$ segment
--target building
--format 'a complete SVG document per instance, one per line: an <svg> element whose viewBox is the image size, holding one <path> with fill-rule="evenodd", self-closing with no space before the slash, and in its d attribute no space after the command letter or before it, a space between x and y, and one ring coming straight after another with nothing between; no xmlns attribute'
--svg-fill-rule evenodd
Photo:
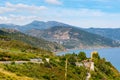
<svg viewBox="0 0 120 80"><path fill-rule="evenodd" d="M37 58L33 58L35 59L30 59L30 62L37 63L45 63L41 60L43 59Z"/></svg>
<svg viewBox="0 0 120 80"><path fill-rule="evenodd" d="M45 58L48 63L49 63L50 58L49 60L49 58Z"/></svg>
<svg viewBox="0 0 120 80"><path fill-rule="evenodd" d="M83 64L83 63L80 62L76 62L75 65L79 67L84 65Z"/></svg>
<svg viewBox="0 0 120 80"><path fill-rule="evenodd" d="M83 63L86 68L92 71L94 71L94 62L91 60L84 60Z"/></svg>

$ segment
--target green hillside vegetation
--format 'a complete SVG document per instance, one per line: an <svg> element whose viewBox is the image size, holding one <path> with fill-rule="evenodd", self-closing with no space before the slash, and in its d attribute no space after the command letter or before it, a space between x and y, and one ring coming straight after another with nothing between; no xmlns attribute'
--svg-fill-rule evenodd
<svg viewBox="0 0 120 80"><path fill-rule="evenodd" d="M34 79L24 76L18 76L14 73L12 73L3 69L0 68L0 80L24 80L22 79L27 80L32 80Z"/></svg>
<svg viewBox="0 0 120 80"><path fill-rule="evenodd" d="M11 39L14 40L18 40L33 46L36 47L51 51L56 51L62 50L66 49L62 46L56 43L47 41L41 38L38 38L32 37L20 32L13 29L6 29L2 28L0 31L0 35L2 36L6 36Z"/></svg>
<svg viewBox="0 0 120 80"><path fill-rule="evenodd" d="M41 55L39 52L38 54L36 50L36 53L26 52L22 52L18 50L13 49L15 50L11 49L13 50L0 49L0 61L28 61L33 58L41 58L42 52L44 56L46 54L45 51L42 51ZM50 53L49 52L49 54L50 54Z"/></svg>
<svg viewBox="0 0 120 80"><path fill-rule="evenodd" d="M52 52L48 51L38 48L33 47L25 43L18 41L12 40L10 41L0 41L0 45L1 43L0 48L0 61L20 61L20 60L24 61L28 61L33 58L42 58L44 56L51 56L54 54Z"/></svg>
<svg viewBox="0 0 120 80"><path fill-rule="evenodd" d="M91 75L90 80L120 80L120 75L118 71L113 67L111 63L106 61L104 58L100 58L98 54L94 54L93 58L91 59L94 61L95 69L96 70L92 71L84 66L79 66L81 67L76 66L75 62L82 62L82 64L85 60L89 61L90 59L91 58L87 58L84 52L80 52L79 54L68 54L61 56L49 56L50 60L50 62L48 62L44 59L43 58L44 64L31 63L30 61L29 63L17 64L13 63L9 64L1 64L0 67L1 68L6 71L16 74L16 76L20 77L24 77L22 76L35 80L65 80L65 79L66 78L66 80L81 80L85 80L87 76L86 74L89 72ZM65 67L66 65L66 60L67 62L67 72ZM65 72L68 75L65 77ZM5 76L5 77L7 80L7 76ZM12 78L12 80L16 80L14 79ZM0 75L2 75L1 72ZM18 80L20 79L15 79ZM45 56L44 57L45 59Z"/></svg>
<svg viewBox="0 0 120 80"><path fill-rule="evenodd" d="M100 58L100 55L99 57L98 53L94 52L93 59L93 60L95 64L95 71L93 72L91 72L91 76L92 76L90 80L104 80L102 79L107 80L120 80L120 74L110 62L106 61L106 59L104 58Z"/></svg>
<svg viewBox="0 0 120 80"><path fill-rule="evenodd" d="M51 56L54 54L52 52L48 51L47 51L40 49L30 48L32 49L28 48L30 49L26 49L22 50L24 49L20 50L22 49L11 48L6 50L7 49L0 48L0 61L20 61L20 60L24 61L28 61L33 58L41 58L45 56Z"/></svg>
<svg viewBox="0 0 120 80"><path fill-rule="evenodd" d="M48 56L53 55L53 53L49 51L46 51L46 50L34 47L28 44L17 40L13 40L5 36L0 36L0 61L14 61L23 60L28 61L32 58L41 58L39 57L50 55Z"/></svg>

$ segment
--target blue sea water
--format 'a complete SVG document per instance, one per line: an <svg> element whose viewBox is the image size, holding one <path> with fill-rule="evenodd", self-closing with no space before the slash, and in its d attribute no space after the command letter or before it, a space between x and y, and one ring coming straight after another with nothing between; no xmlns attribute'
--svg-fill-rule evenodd
<svg viewBox="0 0 120 80"><path fill-rule="evenodd" d="M62 55L68 53L74 53L72 52L79 53L81 51L85 52L88 58L89 56L90 58L90 53L94 51L97 51L99 54L101 58L106 58L106 60L111 62L113 65L113 67L114 65L116 69L120 71L120 48L105 48L101 49L90 49L76 50L70 50L66 52L62 52L58 53L58 55Z"/></svg>

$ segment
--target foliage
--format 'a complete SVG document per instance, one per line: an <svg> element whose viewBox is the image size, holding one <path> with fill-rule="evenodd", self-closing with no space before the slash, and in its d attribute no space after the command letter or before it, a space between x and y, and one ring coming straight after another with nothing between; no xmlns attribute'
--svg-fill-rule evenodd
<svg viewBox="0 0 120 80"><path fill-rule="evenodd" d="M100 57L98 53L99 52L92 52L92 59L100 59Z"/></svg>
<svg viewBox="0 0 120 80"><path fill-rule="evenodd" d="M81 61L87 59L86 54L84 52L80 52L79 51L78 56L79 61Z"/></svg>
<svg viewBox="0 0 120 80"><path fill-rule="evenodd" d="M95 64L95 72L91 72L92 78L91 76L91 80L98 79L96 80L104 79L107 80L105 79L112 80L120 80L120 75L118 71L113 67L111 63L106 61L105 58L101 59L98 53L93 53L93 60Z"/></svg>
<svg viewBox="0 0 120 80"><path fill-rule="evenodd" d="M56 43L47 41L41 38L38 38L27 35L18 31L14 30L11 31L11 29L3 29L1 30L0 31L0 39L4 40L2 39L6 40L8 40L6 41L13 39L11 40L15 40L26 43L27 44L32 45L32 46L40 48L51 51L64 50L64 49L65 48L60 45ZM7 35L7 39L6 37Z"/></svg>
<svg viewBox="0 0 120 80"><path fill-rule="evenodd" d="M0 51L0 61L20 61L20 60L24 61L28 61L32 58L37 58L41 56L39 55L38 57L37 53L33 54L34 53L17 53L11 52L7 51L9 52L4 51L6 52L2 51L4 52Z"/></svg>

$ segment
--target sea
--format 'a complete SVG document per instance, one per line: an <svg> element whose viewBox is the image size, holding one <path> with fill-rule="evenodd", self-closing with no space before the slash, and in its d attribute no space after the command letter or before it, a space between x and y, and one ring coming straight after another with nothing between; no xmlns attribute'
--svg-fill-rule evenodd
<svg viewBox="0 0 120 80"><path fill-rule="evenodd" d="M98 52L101 58L106 58L106 60L111 62L114 67L119 71L120 71L120 48L103 48L101 49L83 49L79 50L81 49L72 50L68 50L63 52L59 52L57 55L63 55L68 53L72 54L73 52L77 54L82 51L83 52L85 52L87 57L89 58L91 54L91 52L96 51Z"/></svg>

